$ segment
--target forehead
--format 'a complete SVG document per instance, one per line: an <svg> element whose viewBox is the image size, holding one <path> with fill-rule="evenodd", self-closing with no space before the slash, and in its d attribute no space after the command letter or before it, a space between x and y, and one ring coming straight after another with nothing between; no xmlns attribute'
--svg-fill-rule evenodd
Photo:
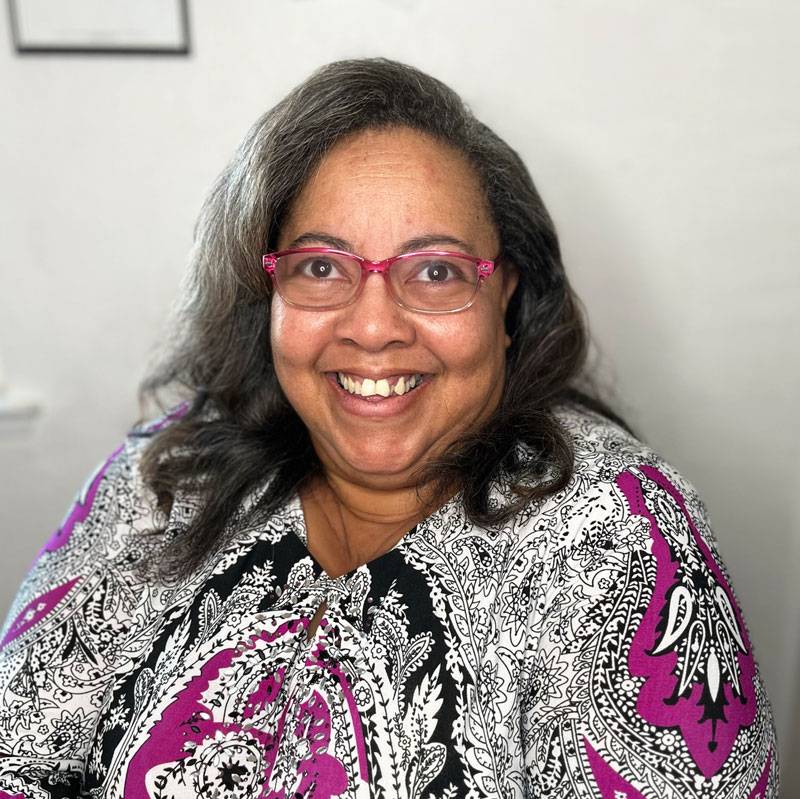
<svg viewBox="0 0 800 799"><path fill-rule="evenodd" d="M426 134L406 128L361 131L341 141L326 154L295 200L281 232L281 244L312 229L326 227L325 232L363 240L369 234L399 235L406 233L419 234L433 228L470 240L488 235L494 239L494 231L480 179L474 168L460 151Z"/></svg>
<svg viewBox="0 0 800 799"><path fill-rule="evenodd" d="M418 169L424 176L435 179L454 169L453 179L471 181L478 187L477 176L464 155L454 147L426 133L405 127L394 127L382 129L370 129L353 134L342 139L323 157L312 179L319 181L334 176L341 169L357 173L367 166L372 170L383 166L387 172L393 174L397 171L405 172L411 175Z"/></svg>

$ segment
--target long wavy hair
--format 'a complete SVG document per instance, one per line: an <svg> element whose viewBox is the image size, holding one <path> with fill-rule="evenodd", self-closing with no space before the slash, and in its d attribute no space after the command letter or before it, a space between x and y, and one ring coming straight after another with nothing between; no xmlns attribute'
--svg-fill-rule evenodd
<svg viewBox="0 0 800 799"><path fill-rule="evenodd" d="M334 62L316 71L255 123L212 189L199 215L189 266L165 344L139 387L141 409L152 399L164 410L160 395L166 391L185 400L188 409L169 424L152 431L141 462L142 476L157 498L158 508L167 519L178 490L197 492L197 512L172 543L164 572L183 576L198 567L231 534L233 522L257 524L322 471L305 426L285 397L274 371L269 337L271 286L261 267L261 254L275 249L281 227L293 202L326 153L343 138L360 131L398 126L419 130L460 151L477 172L501 243L501 261L516 264L521 278L507 310L506 329L512 340L507 352L504 393L498 408L480 429L472 431L418 471L417 485L442 503L455 485L461 488L466 515L481 525L505 523L527 503L557 492L574 472L570 438L551 411L562 402L578 403L622 422L586 383L587 331L579 304L566 278L554 225L519 154L474 116L454 90L411 66L380 58ZM490 483L501 472L512 476L514 500L499 507L489 501ZM239 514L243 499L264 484L268 486L243 521ZM516 442L526 444L535 456L520 458Z"/></svg>

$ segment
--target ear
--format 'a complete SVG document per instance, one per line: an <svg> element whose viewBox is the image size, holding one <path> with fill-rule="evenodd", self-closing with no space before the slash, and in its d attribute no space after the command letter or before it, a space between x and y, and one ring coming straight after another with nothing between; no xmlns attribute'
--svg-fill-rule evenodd
<svg viewBox="0 0 800 799"><path fill-rule="evenodd" d="M504 317L511 298L518 285L520 274L516 265L509 261L504 261L500 269L502 280L502 309Z"/></svg>
<svg viewBox="0 0 800 799"><path fill-rule="evenodd" d="M503 319L505 317L510 300L518 286L520 274L518 268L511 261L504 261L500 269L502 280L501 298ZM511 337L506 332L505 337L505 348L507 349L512 343Z"/></svg>

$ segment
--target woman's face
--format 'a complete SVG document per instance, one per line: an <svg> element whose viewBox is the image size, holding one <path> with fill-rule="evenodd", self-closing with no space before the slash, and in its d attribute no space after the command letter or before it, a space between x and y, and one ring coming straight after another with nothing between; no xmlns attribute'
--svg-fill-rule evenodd
<svg viewBox="0 0 800 799"><path fill-rule="evenodd" d="M510 343L504 331L505 310L518 280L516 273L503 266L483 284L470 308L451 314L423 314L404 309L394 302L381 274L370 274L359 298L347 307L325 311L302 310L285 304L275 292L272 302L271 343L276 373L285 394L309 430L316 451L327 471L363 486L388 489L413 486L412 472L466 432L480 425L496 407L502 394L506 346ZM463 155L427 136L405 128L360 133L333 148L297 198L282 229L278 248L332 246L376 261L413 249L446 249L493 260L500 246L476 176ZM423 382L406 394L367 399L347 393L335 380L338 372L357 380L386 378L391 388L401 375L423 374Z"/></svg>

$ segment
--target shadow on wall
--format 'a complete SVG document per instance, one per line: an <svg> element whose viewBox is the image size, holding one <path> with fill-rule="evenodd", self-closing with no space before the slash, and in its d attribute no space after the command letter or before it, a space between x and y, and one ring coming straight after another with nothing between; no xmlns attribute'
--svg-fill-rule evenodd
<svg viewBox="0 0 800 799"><path fill-rule="evenodd" d="M793 799L800 796L800 758L796 757L798 753L796 741L800 740L800 689L797 689L791 717L793 721L788 730L788 739L779 742L782 753L781 768L781 799Z"/></svg>

